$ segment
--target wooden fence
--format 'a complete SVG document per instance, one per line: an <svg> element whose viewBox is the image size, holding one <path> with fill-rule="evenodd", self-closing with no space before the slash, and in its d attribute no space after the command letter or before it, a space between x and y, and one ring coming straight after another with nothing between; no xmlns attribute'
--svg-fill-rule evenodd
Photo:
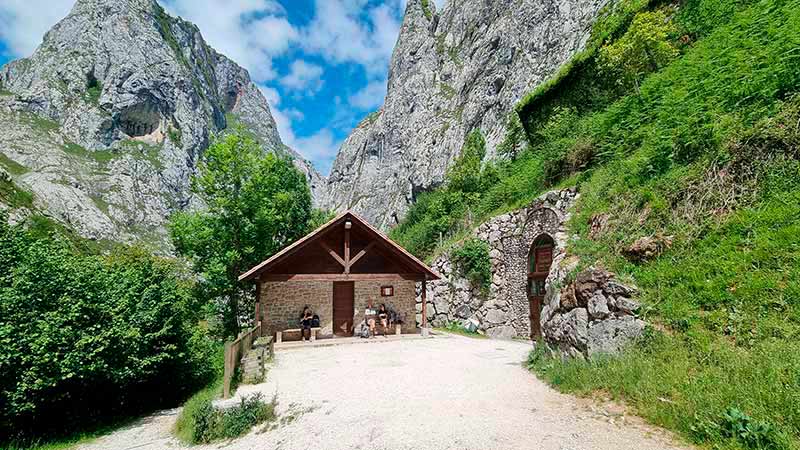
<svg viewBox="0 0 800 450"><path fill-rule="evenodd" d="M261 324L259 321L255 326L241 333L237 339L231 342L225 342L224 368L223 391L223 398L230 398L231 386L236 369L240 365L241 360L245 353L251 349L253 342L261 335Z"/></svg>

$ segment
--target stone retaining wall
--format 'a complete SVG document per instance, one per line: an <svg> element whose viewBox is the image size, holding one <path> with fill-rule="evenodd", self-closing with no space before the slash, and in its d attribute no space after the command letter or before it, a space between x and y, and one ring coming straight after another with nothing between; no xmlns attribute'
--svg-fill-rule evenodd
<svg viewBox="0 0 800 450"><path fill-rule="evenodd" d="M635 315L639 305L633 298L637 293L636 288L620 283L613 274L599 269L590 269L575 275L579 258L566 256L567 237L565 225L570 216L569 212L579 195L573 188L546 193L524 208L495 217L478 227L472 235L489 243L493 282L485 295L457 272L448 254L439 256L431 266L442 275L442 279L428 283L427 314L432 326L444 326L451 321L476 324L479 331L496 338L530 338L529 302L527 294L528 256L534 240L545 234L554 240L553 262L545 284L546 291L541 314L542 337L551 350L575 357L584 357L602 353L616 353L643 332L647 324ZM417 290L417 323L421 321L421 293Z"/></svg>
<svg viewBox="0 0 800 450"><path fill-rule="evenodd" d="M442 279L428 283L428 294L427 314L432 326L443 326L449 321L460 321L471 320L478 324L478 329L493 338L530 337L529 305L527 295L528 257L531 245L537 237L545 234L554 240L554 268L564 257L567 238L564 226L569 217L569 210L579 195L573 188L546 193L524 208L495 217L479 226L472 235L489 243L492 266L492 283L486 295L459 274L447 253L439 257L432 264L433 269L442 275ZM417 294L417 323L421 322L421 294Z"/></svg>

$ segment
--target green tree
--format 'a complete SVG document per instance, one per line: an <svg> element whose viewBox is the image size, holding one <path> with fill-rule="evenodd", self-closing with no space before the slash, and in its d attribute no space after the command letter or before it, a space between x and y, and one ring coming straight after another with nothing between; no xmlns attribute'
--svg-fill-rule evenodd
<svg viewBox="0 0 800 450"><path fill-rule="evenodd" d="M662 68L678 56L679 52L673 43L669 41L669 36L677 32L677 27L668 19L663 11L648 11L637 14L634 18L628 30L620 39L609 45L604 46L600 51L600 63L604 71L616 77L618 82L625 87L634 86L638 93L641 80L648 74L655 72Z"/></svg>
<svg viewBox="0 0 800 450"><path fill-rule="evenodd" d="M247 296L248 288L237 281L239 275L302 236L324 216L312 212L310 192L303 175L295 168L290 159L263 152L257 142L240 127L232 133L222 136L207 149L192 183L193 192L204 202L207 208L201 211L189 211L176 214L169 225L176 251L190 260L200 277L201 294L222 320L221 334L234 337L240 329L240 304Z"/></svg>
<svg viewBox="0 0 800 450"><path fill-rule="evenodd" d="M57 236L41 237L19 225L9 226L5 214L0 214L0 449L10 440L26 441L82 430L117 418L160 407L173 406L193 390L206 384L215 376L213 344L197 325L200 319L192 292L192 283L173 260L158 258L138 249L120 249L109 256L80 254Z"/></svg>
<svg viewBox="0 0 800 450"><path fill-rule="evenodd" d="M486 152L485 144L485 140L479 129L475 129L468 134L460 155L448 172L447 179L447 185L449 190L454 191L460 191L466 193L480 192L481 188L481 164Z"/></svg>

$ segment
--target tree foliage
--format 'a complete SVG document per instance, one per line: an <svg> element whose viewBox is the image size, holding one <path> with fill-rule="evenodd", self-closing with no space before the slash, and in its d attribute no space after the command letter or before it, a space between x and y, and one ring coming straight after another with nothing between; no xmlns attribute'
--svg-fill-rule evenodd
<svg viewBox="0 0 800 450"><path fill-rule="evenodd" d="M459 156L447 172L443 189L422 194L411 208L403 222L392 231L392 236L413 253L423 256L427 254L434 248L441 238L449 237L453 230L464 225L463 219L470 216L488 189L498 182L500 175L494 164L483 162L486 152L486 142L480 130L476 129L468 134Z"/></svg>
<svg viewBox="0 0 800 450"><path fill-rule="evenodd" d="M35 236L19 226L8 226L5 217L0 217L0 442L84 429L94 423L102 423L113 417L171 404L212 378L215 370L211 365L213 346L197 326L197 308L191 295L192 287L173 262L151 256L132 248L106 257L78 254L65 242Z"/></svg>
<svg viewBox="0 0 800 450"><path fill-rule="evenodd" d="M489 253L489 246L485 241L475 238L471 238L464 241L461 246L455 249L451 252L451 256L455 264L462 276L468 279L474 286L478 287L484 292L488 292L491 282L491 261Z"/></svg>
<svg viewBox="0 0 800 450"><path fill-rule="evenodd" d="M606 72L616 77L618 82L626 87L633 86L638 91L642 79L648 74L655 72L664 67L677 57L679 53L678 49L670 40L670 35L677 32L677 28L672 21L668 20L664 12L659 10L642 12L636 15L627 31L622 37L611 44L603 46L600 50L600 56L601 66Z"/></svg>
<svg viewBox="0 0 800 450"><path fill-rule="evenodd" d="M190 260L201 278L199 295L216 308L222 319L220 334L231 336L238 334L240 323L240 302L245 296L247 288L236 281L240 274L304 235L321 216L312 212L310 192L304 177L288 159L264 152L248 133L240 128L235 132L222 136L207 149L192 183L193 192L206 204L206 210L183 212L175 215L171 221L170 229L176 251Z"/></svg>

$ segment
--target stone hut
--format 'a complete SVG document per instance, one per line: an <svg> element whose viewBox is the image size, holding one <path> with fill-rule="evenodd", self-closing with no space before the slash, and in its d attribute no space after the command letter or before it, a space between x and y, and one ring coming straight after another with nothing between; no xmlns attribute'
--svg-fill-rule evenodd
<svg viewBox="0 0 800 450"><path fill-rule="evenodd" d="M354 213L346 211L270 258L240 276L239 280L251 280L256 282L257 291L256 320L261 322L261 336L298 328L298 319L304 307L309 306L320 318L320 337L352 336L355 324L362 323L369 300L376 307L382 303L394 311L402 322L402 333L417 333L418 327L415 318L415 295L418 283L424 293L427 289L426 282L440 279L437 273ZM419 323L423 329L427 327L427 317L423 315Z"/></svg>

